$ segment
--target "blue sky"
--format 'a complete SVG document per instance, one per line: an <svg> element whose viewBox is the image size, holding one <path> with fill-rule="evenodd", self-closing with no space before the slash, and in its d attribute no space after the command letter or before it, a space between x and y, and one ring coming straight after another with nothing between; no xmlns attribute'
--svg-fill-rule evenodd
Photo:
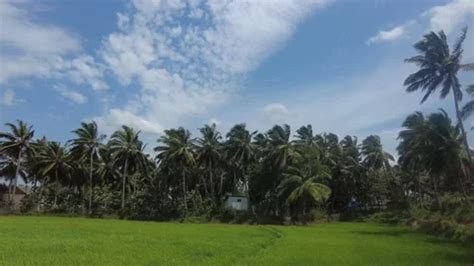
<svg viewBox="0 0 474 266"><path fill-rule="evenodd" d="M452 116L453 106L451 96L442 102L436 96L420 106L421 93L404 93L402 82L415 68L402 60L414 54L412 44L428 31L444 29L453 41L465 24L471 28L465 44L465 61L474 63L474 0L433 1L383 0L272 0L252 1L202 0L184 1L144 0L64 1L0 0L0 124L20 119L35 125L37 137L45 135L49 138L64 141L72 137L70 132L82 121L96 120L103 132L109 134L125 123L143 131L144 140L152 145L164 129L183 125L194 132L205 123L215 122L224 133L235 123L246 122L251 129L264 131L277 123L289 123L293 130L304 124L312 124L317 132L334 132L340 135L356 135L362 138L370 134L380 135L386 148L394 154L397 143L396 138L403 119L414 111L432 112L444 107ZM474 83L473 73L461 73L462 84ZM470 134L470 142L474 143L474 134ZM468 128L474 121L467 121Z"/></svg>

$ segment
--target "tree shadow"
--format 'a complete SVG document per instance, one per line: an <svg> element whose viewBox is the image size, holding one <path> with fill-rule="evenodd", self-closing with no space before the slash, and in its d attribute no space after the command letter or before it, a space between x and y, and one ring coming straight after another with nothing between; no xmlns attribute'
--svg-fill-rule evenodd
<svg viewBox="0 0 474 266"><path fill-rule="evenodd" d="M362 235L371 236L389 236L396 237L404 235L415 235L419 233L404 229L400 229L400 230L379 231L351 231L351 233Z"/></svg>

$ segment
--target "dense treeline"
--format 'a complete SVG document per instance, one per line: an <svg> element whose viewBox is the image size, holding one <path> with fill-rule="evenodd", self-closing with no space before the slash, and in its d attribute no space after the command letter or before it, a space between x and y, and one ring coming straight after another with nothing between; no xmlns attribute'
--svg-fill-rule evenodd
<svg viewBox="0 0 474 266"><path fill-rule="evenodd" d="M442 99L451 93L454 100L457 120L454 124L444 110L428 115L416 112L406 118L399 136L398 162L384 150L379 137L372 134L361 141L355 136L340 137L332 133L315 133L311 125L302 126L293 133L288 125L277 125L265 132L250 131L245 124L236 124L225 135L218 131L215 124L203 126L196 137L183 127L166 130L153 146L156 157L145 152L145 145L140 139L140 132L125 125L108 138L100 134L96 122L84 123L73 131L74 138L64 144L43 138L34 139L34 128L21 121L6 124L7 130L0 133L0 175L7 180L10 196L14 195L20 178L33 186L33 192L20 203L23 210L88 214L92 215L115 214L125 217L144 219L173 219L192 216L224 218L231 212L222 205L227 195L243 195L250 199L250 210L244 214L260 220L281 221L288 217L295 221L306 221L324 213L339 214L349 217L365 212L388 209L406 209L414 205L440 209L440 198L448 194L461 200L469 198L473 190L471 175L473 166L463 121L474 109L473 100L461 108L462 90L457 77L458 70L473 66L461 64L462 44L468 29L464 29L453 50L449 49L444 32L427 34L415 47L419 54L405 61L417 64L421 68L404 80L408 92L419 90L425 92L424 101L436 90L440 90ZM471 85L466 91L472 96L474 89Z"/></svg>

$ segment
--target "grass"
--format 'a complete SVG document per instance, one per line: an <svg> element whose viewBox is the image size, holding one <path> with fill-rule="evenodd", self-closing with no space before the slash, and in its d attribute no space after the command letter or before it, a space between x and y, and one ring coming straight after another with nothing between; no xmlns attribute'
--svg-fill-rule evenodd
<svg viewBox="0 0 474 266"><path fill-rule="evenodd" d="M213 224L187 224L144 222L75 218L0 216L0 265L7 265L182 265L371 265L472 265L474 261L474 246L470 244L461 244L418 233L406 227L359 223L337 223L317 225L309 227L257 226Z"/></svg>

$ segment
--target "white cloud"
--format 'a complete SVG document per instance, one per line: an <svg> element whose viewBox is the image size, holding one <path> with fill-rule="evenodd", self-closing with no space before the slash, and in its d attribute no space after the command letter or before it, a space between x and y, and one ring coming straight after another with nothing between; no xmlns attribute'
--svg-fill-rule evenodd
<svg viewBox="0 0 474 266"><path fill-rule="evenodd" d="M444 5L436 6L428 10L425 14L429 16L431 29L436 31L443 30L448 34L455 30L463 27L467 21L471 21L471 25L474 20L474 0L455 0Z"/></svg>
<svg viewBox="0 0 474 266"><path fill-rule="evenodd" d="M27 11L19 8L5 0L0 1L0 15L2 19L0 35L0 41L3 46L24 52L29 53L48 55L55 55L66 54L70 52L79 51L81 48L80 42L72 35L63 29L53 26L35 24L31 20Z"/></svg>
<svg viewBox="0 0 474 266"><path fill-rule="evenodd" d="M54 89L59 92L61 96L77 104L83 104L87 102L87 97L76 91L71 89L69 89L63 86L54 86Z"/></svg>
<svg viewBox="0 0 474 266"><path fill-rule="evenodd" d="M81 55L82 49L78 36L62 28L50 25L38 23L33 17L32 13L24 8L20 8L17 2L6 0L0 0L0 15L1 19L0 28L0 46L1 50L0 57L1 66L0 77L0 84L5 84L14 79L29 77L45 78L69 80L76 84L89 84L95 89L103 89L108 86L101 80L102 76L101 70L92 57Z"/></svg>
<svg viewBox="0 0 474 266"><path fill-rule="evenodd" d="M383 31L379 31L376 35L370 38L366 41L366 44L369 45L384 42L388 42L398 40L405 37L406 36L408 31L416 24L416 20L410 20L404 23L404 24L393 27L391 29Z"/></svg>
<svg viewBox="0 0 474 266"><path fill-rule="evenodd" d="M444 5L435 6L422 13L418 21L421 22L425 19L428 19L429 27L430 30L437 31L443 30L448 35L455 30L459 30L463 27L472 25L474 21L474 0L454 0ZM388 30L378 32L377 34L366 41L367 45L397 40L405 36L412 26L416 23L415 20L411 20L404 24L396 26Z"/></svg>
<svg viewBox="0 0 474 266"><path fill-rule="evenodd" d="M126 125L134 128L137 130L142 130L143 133L147 133L153 135L160 134L164 129L157 124L152 123L145 119L136 115L132 112L127 110L115 109L111 109L106 116L93 119L98 123L104 126L103 130L109 134L118 129L122 125Z"/></svg>
<svg viewBox="0 0 474 266"><path fill-rule="evenodd" d="M286 106L280 103L271 103L273 104L268 104L264 106L262 110L262 114L264 121L268 123L269 124L278 124L288 122L290 112Z"/></svg>
<svg viewBox="0 0 474 266"><path fill-rule="evenodd" d="M3 93L3 94L0 100L0 105L9 106L11 106L24 102L24 100L20 98L16 97L16 95L14 91L10 89L6 89Z"/></svg>
<svg viewBox="0 0 474 266"><path fill-rule="evenodd" d="M241 80L246 74L254 70L261 62L278 49L288 40L298 24L314 9L322 6L329 1L321 0L232 1L228 0L188 1L156 1L134 0L132 9L127 12L118 14L118 30L107 37L101 50L101 57L123 86L139 85L139 91L135 97L122 107L109 108L103 116L96 118L104 123L111 123L116 126L121 122L110 118L120 111L138 117L157 128L149 128L153 133L156 129L177 126L182 120L204 112L228 101L238 88Z"/></svg>
<svg viewBox="0 0 474 266"><path fill-rule="evenodd" d="M70 63L70 67L67 71L67 75L69 75L70 79L76 84L89 84L95 90L103 90L108 88L108 85L102 80L103 74L102 67L97 64L92 56L86 55L80 55L72 60Z"/></svg>
<svg viewBox="0 0 474 266"><path fill-rule="evenodd" d="M375 43L377 43L387 41L392 41L398 39L404 34L405 30L403 26L398 26L386 31L381 31L376 35L368 39L367 42L368 45Z"/></svg>

